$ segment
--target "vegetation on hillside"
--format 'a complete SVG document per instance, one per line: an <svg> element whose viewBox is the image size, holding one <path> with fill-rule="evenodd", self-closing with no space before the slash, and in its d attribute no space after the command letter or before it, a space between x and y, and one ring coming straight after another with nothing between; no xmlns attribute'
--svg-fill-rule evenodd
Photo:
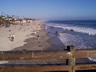
<svg viewBox="0 0 96 72"><path fill-rule="evenodd" d="M20 23L24 20L29 21L27 20L31 20L35 21L37 19L27 18L20 19L19 16L11 15L13 16L11 16L7 14L3 13L4 14L0 15L0 26L3 26L7 27L11 25L9 24L15 24L16 21L20 21Z"/></svg>
<svg viewBox="0 0 96 72"><path fill-rule="evenodd" d="M10 25L10 21L9 21L4 18L5 17L1 15L0 18L0 26L6 26L6 27Z"/></svg>

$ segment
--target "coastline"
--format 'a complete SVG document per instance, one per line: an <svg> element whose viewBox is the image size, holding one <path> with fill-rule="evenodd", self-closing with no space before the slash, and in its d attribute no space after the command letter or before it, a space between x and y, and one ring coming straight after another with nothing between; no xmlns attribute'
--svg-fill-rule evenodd
<svg viewBox="0 0 96 72"><path fill-rule="evenodd" d="M57 36L55 32L58 31L58 33L64 33L64 36L63 37L67 39L69 39L67 37L70 37L66 34L70 33L71 34L72 32L74 34L75 37L77 33L78 36L78 34L82 35L86 35L87 34L83 34L75 32L74 33L73 32L74 31L69 31L60 29L56 30L56 28L50 26L48 29L48 30L50 34L48 34L52 37L51 42L51 43L55 45L55 48L52 48L58 51L61 50L62 52L65 48L66 50L66 45L61 41L59 37L61 36L57 34ZM96 62L93 61L88 59L89 58L77 58L76 60L76 64L91 64L92 62L92 64L96 63ZM78 50L79 50L77 47L75 48ZM70 38L69 41L71 41ZM62 60L61 61L63 64ZM67 33L67 32L68 32L69 33ZM68 36L66 36L66 35L67 35Z"/></svg>
<svg viewBox="0 0 96 72"><path fill-rule="evenodd" d="M43 51L44 50L48 50L48 49L53 47L53 46L50 42L51 38L48 34L48 33L45 28L45 24L42 24L41 31L40 29L38 33L37 31L37 34L35 36L39 35L39 39L32 37L34 38L29 38L24 41L25 42L27 43L22 46L14 48L13 52L14 51L23 50L29 50L34 51L39 50ZM31 35L33 35L32 32Z"/></svg>
<svg viewBox="0 0 96 72"><path fill-rule="evenodd" d="M61 45L60 43L62 43L62 42L58 41L59 39L56 36L55 37L52 37L52 36L48 35L49 32L45 29L45 24L42 24L42 26L41 29L36 33L35 37L32 37L32 38L28 38L23 41L27 43L23 45L23 46L17 47L12 50L12 51L20 51L20 50L33 50L33 51L40 50L44 51L44 50L60 50L60 47L59 46L57 47L55 45L58 44L58 45L60 44ZM7 61L3 63L11 65L10 64L18 64L18 65L21 64L22 65L22 64L33 64L33 65L42 65L42 64L47 64L47 65L58 65L59 64L60 65L61 64L62 65L62 64L65 64L66 61L64 60L53 59L52 61L50 58L49 60L28 60L27 62L26 60L20 60L19 62L17 59L16 61ZM95 63L89 60L88 60L88 58L85 58L85 59L76 59L76 64L83 64L86 63L87 64L87 63ZM39 40L37 38L34 38L37 37L38 34L40 36ZM64 50L64 48L61 48L61 50ZM35 34L31 33L32 36ZM57 43L57 41L60 42L59 44ZM83 71L80 71L80 72L83 72ZM50 41L52 41L50 42ZM52 43L52 42L54 42ZM54 44L54 43L56 43ZM59 49L58 48L59 47ZM80 62L78 63L78 62ZM63 46L62 46L63 47ZM57 49L56 48L57 48ZM2 61L1 61L2 62ZM92 71L92 70L91 71ZM87 71L88 72L88 71ZM90 71L89 71L90 72ZM93 71L94 72L94 71Z"/></svg>
<svg viewBox="0 0 96 72"><path fill-rule="evenodd" d="M45 24L41 22L36 22L35 24L34 22L32 26L34 27L36 23L37 25L38 26L38 23L40 25L40 29L39 30L38 29L39 28L37 27L34 28L36 31L37 29L37 33L35 34L31 32L30 32L26 35L30 37L25 38L24 43L26 43L21 46L16 47L11 50L12 51L20 51L25 50L38 51L36 50L47 51L45 50L50 51L55 51L64 50L65 46L66 47L60 40L59 38L58 40L58 35L55 35L55 30L52 30L54 28L50 29L51 31L49 31L46 29L45 28ZM29 28L28 31L24 32L25 33L31 30ZM86 60L87 62L91 62L87 59ZM39 34L39 40L37 37ZM53 31L53 33L50 32ZM82 59L81 61L83 61Z"/></svg>

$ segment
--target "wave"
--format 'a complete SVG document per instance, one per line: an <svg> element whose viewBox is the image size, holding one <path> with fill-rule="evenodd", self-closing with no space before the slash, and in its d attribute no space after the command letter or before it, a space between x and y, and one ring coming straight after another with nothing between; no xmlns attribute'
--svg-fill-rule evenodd
<svg viewBox="0 0 96 72"><path fill-rule="evenodd" d="M92 47L90 45L91 43L87 45L87 43L84 39L83 41L83 37L82 39L83 35L82 37L77 35L73 35L68 33L59 33L59 37L58 37L62 43L66 46L70 45L74 45L76 48L81 49L91 49ZM96 62L96 58L94 57L95 58L88 57L89 60L95 62ZM92 43L93 43L93 42L92 41Z"/></svg>
<svg viewBox="0 0 96 72"><path fill-rule="evenodd" d="M62 28L68 30L72 30L76 32L80 32L89 34L90 35L96 35L96 29L84 27L75 26L71 26L66 24L46 24L49 26L60 28Z"/></svg>
<svg viewBox="0 0 96 72"><path fill-rule="evenodd" d="M70 45L74 45L76 48L80 49L84 48L82 49L91 49L92 47L87 45L86 41L84 41L82 37L78 35L74 35L67 33L59 33L59 38L62 43L66 46Z"/></svg>
<svg viewBox="0 0 96 72"><path fill-rule="evenodd" d="M96 48L96 36L93 35L96 35L96 29L84 27L72 26L65 24L55 24L51 23L49 24L50 23L46 24L47 25L46 28L47 30L48 27L61 28L65 30L69 30L77 32L81 32L82 33L78 33L76 36L76 34L72 32L67 32L69 33L65 32L64 33L62 32L58 32L59 36L58 37L62 43L66 46L70 45L74 45L76 48L81 49L87 49ZM89 58L88 59L94 62L96 62L96 58L87 57ZM89 34L90 35L82 34L85 33Z"/></svg>

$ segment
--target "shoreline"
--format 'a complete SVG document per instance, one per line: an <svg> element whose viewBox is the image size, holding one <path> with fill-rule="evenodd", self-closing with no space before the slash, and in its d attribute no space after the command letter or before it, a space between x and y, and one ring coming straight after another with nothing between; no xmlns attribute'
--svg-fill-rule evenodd
<svg viewBox="0 0 96 72"><path fill-rule="evenodd" d="M20 51L25 50L29 50L33 51L31 50L35 51L39 50L44 51L48 50L46 51L50 50L48 51L52 50L50 51L54 50L55 50L55 51L60 49L59 45L56 50L56 48L55 44L52 43L52 38L53 40L53 42L57 43L58 39L56 39L57 37L56 36L54 37L48 35L49 31L48 32L45 28L45 24L41 24L42 26L40 30L39 30L35 36L35 37L25 39L25 40L23 41L27 43L22 46L17 47L10 51ZM84 59L77 59L77 63L79 61L81 63L83 62L90 63L93 61L88 60L88 58ZM63 60L58 61L60 60L58 60L54 61L58 63L59 62L63 63L65 61ZM37 38L34 38L38 36L37 35L41 36L39 37L39 41ZM49 63L53 63L55 62L51 62L49 59L48 63L51 64ZM35 34L31 33L31 36ZM64 48L61 48L61 50L64 50ZM17 61L13 62L14 63ZM11 63L10 61L9 63ZM46 61L45 63L47 63ZM54 38L55 38L55 39L54 40ZM58 41L61 42L59 44L62 42ZM58 49L58 47L59 47L59 48ZM93 62L93 63L94 63L95 62Z"/></svg>
<svg viewBox="0 0 96 72"><path fill-rule="evenodd" d="M55 28L53 27L49 27L49 32L51 37L53 37L51 41L51 43L55 45L57 47L55 49L59 51L60 50L62 50L66 49L66 44L65 46L63 42L60 42L62 41L58 38L59 36L60 35L55 35ZM89 58L80 58L76 59L77 62L75 63L79 64L90 63L94 64L92 63L96 63L96 62L93 61L88 59ZM60 32L65 34L66 36L67 31L66 33L66 29L63 33L63 31L59 29L58 32L59 33ZM77 50L79 50L78 48ZM72 30L72 32L73 32L73 31ZM76 34L77 34L77 33L76 32ZM65 38L66 38L66 37L65 36ZM90 49L89 48L89 50L90 50Z"/></svg>
<svg viewBox="0 0 96 72"><path fill-rule="evenodd" d="M49 36L48 33L45 28L45 24L42 24L41 31L40 29L38 33L37 31L37 34L35 36L39 35L39 40L37 40L37 39L33 37L34 38L29 38L24 41L25 42L27 43L22 46L14 48L15 49L11 51L15 51L24 50L29 50L33 51L42 50L40 51L48 50L48 49L53 47L53 46L50 42L50 40L53 38ZM32 33L31 34L32 36Z"/></svg>

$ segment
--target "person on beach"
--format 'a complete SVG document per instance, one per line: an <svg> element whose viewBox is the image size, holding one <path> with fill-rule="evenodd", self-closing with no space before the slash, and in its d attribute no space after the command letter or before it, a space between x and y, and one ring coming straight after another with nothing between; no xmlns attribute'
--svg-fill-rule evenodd
<svg viewBox="0 0 96 72"><path fill-rule="evenodd" d="M11 30L8 31L11 32Z"/></svg>
<svg viewBox="0 0 96 72"><path fill-rule="evenodd" d="M58 31L55 31L55 35L58 36L59 36Z"/></svg>
<svg viewBox="0 0 96 72"><path fill-rule="evenodd" d="M58 31L54 32L57 34L58 34Z"/></svg>
<svg viewBox="0 0 96 72"><path fill-rule="evenodd" d="M10 36L11 41L14 41L15 36L16 35L12 34Z"/></svg>
<svg viewBox="0 0 96 72"><path fill-rule="evenodd" d="M37 40L39 40L40 36L38 34L37 36Z"/></svg>

